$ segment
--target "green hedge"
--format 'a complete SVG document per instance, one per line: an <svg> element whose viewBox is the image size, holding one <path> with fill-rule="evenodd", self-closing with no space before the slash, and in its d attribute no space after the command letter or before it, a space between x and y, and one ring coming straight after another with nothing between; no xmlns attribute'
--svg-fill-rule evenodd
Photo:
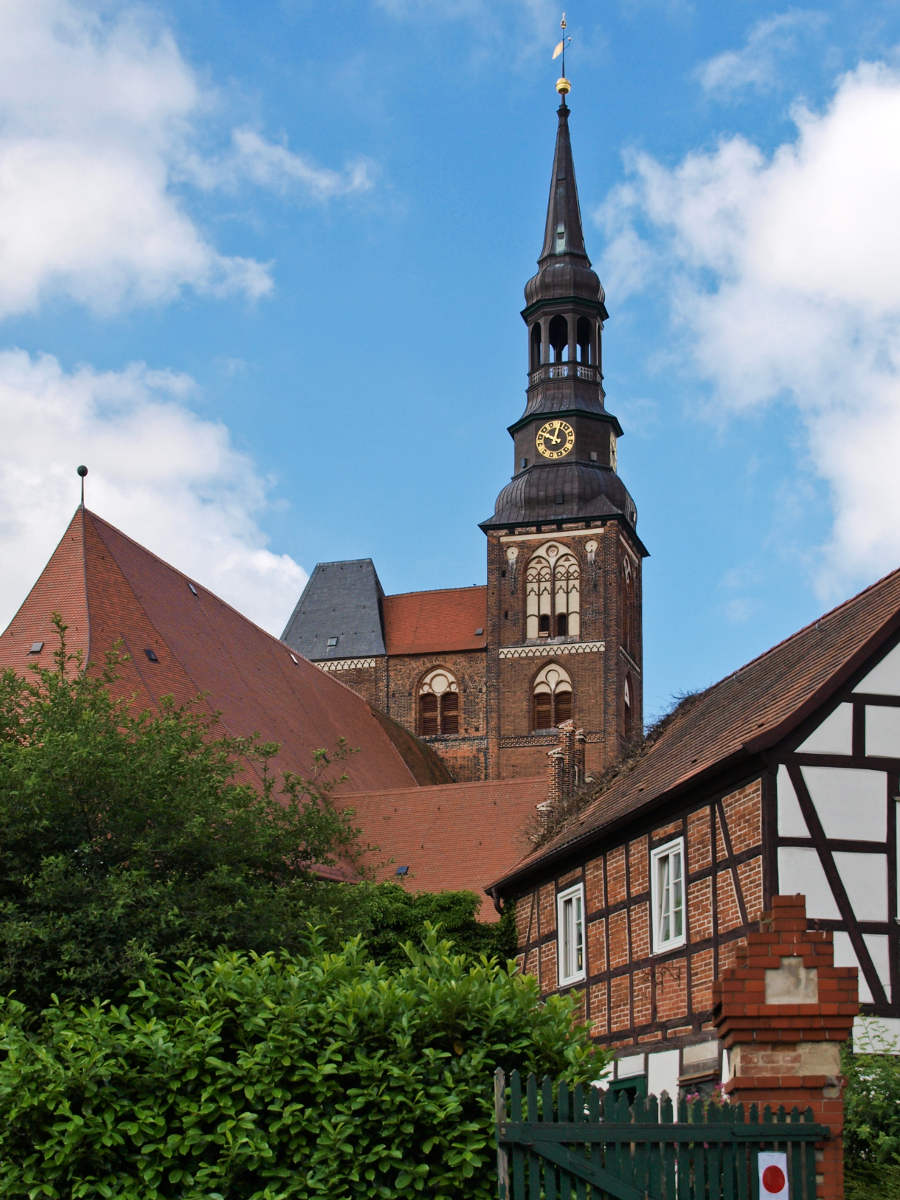
<svg viewBox="0 0 900 1200"><path fill-rule="evenodd" d="M429 930L422 950L409 949L409 963L396 971L370 961L358 941L335 953L317 952L301 957L224 954L207 962L185 964L171 974L152 972L123 1006L55 1004L30 1029L27 1009L8 999L0 1026L0 1192L6 1198L114 1197L118 1200L273 1200L290 1197L389 1198L420 1194L442 1200L487 1200L496 1194L492 1129L492 1073L498 1065L583 1081L594 1077L602 1061L582 1028L573 1029L569 1001L555 997L541 1004L534 979L513 974L497 962L456 955Z"/></svg>

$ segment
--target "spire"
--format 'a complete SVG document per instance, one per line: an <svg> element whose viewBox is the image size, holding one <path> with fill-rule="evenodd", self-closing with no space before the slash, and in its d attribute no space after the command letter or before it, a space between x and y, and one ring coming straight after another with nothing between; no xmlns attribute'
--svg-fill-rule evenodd
<svg viewBox="0 0 900 1200"><path fill-rule="evenodd" d="M538 272L527 283L525 289L526 305L530 306L543 301L555 301L563 297L574 298L592 306L601 321L606 320L605 294L586 252L568 123L570 111L565 101L570 82L563 77L556 84L562 98L558 110L558 122L543 245L538 262Z"/></svg>
<svg viewBox="0 0 900 1200"><path fill-rule="evenodd" d="M558 111L558 124L543 247L538 262L541 267L550 256L572 255L589 262L585 248L568 123L569 109L563 95Z"/></svg>

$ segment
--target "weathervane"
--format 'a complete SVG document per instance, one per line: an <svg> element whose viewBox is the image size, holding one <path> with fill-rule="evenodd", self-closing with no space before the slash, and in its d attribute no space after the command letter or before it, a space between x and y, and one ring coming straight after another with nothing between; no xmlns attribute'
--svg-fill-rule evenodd
<svg viewBox="0 0 900 1200"><path fill-rule="evenodd" d="M81 482L81 508L84 509L84 480L88 473L88 468L84 465L79 465L76 470Z"/></svg>
<svg viewBox="0 0 900 1200"><path fill-rule="evenodd" d="M552 59L562 56L562 73L556 84L556 90L561 95L563 104L565 104L565 96L571 91L571 85L565 74L565 52L566 46L573 39L565 33L567 26L566 15L564 11L560 24L563 36L554 49Z"/></svg>

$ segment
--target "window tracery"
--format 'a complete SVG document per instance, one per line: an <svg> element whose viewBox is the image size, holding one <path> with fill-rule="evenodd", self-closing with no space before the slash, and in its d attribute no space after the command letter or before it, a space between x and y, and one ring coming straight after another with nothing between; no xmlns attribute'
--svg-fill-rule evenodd
<svg viewBox="0 0 900 1200"><path fill-rule="evenodd" d="M443 668L435 668L424 677L419 687L418 706L418 724L420 736L435 736L459 733L459 698L457 681L451 672Z"/></svg>
<svg viewBox="0 0 900 1200"><path fill-rule="evenodd" d="M577 559L565 546L552 542L539 548L529 559L526 575L526 638L533 639L540 637L578 637L580 632L580 569Z"/></svg>
<svg viewBox="0 0 900 1200"><path fill-rule="evenodd" d="M559 664L550 663L541 670L535 678L532 690L532 727L536 730L546 730L556 728L561 722L572 719L572 688L570 676Z"/></svg>

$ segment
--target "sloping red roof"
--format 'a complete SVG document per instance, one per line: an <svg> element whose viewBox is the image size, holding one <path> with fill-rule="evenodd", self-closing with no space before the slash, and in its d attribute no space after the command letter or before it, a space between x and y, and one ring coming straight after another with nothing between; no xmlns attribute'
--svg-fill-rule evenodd
<svg viewBox="0 0 900 1200"><path fill-rule="evenodd" d="M416 592L386 596L383 602L385 645L388 654L411 654L484 649L485 643L487 590L485 586Z"/></svg>
<svg viewBox="0 0 900 1200"><path fill-rule="evenodd" d="M0 641L0 666L22 671L31 661L49 665L56 640L49 614L58 610L69 627L68 648L83 650L87 666L102 665L106 651L120 641L130 660L121 666L117 692L133 697L140 707L154 707L166 693L185 703L204 692L207 709L220 712L220 728L237 737L256 733L281 745L273 767L309 776L315 749L335 747L340 737L357 750L342 766L348 777L343 789L413 788L418 779L431 783L435 776L426 769L431 753L416 742L413 752L401 753L402 739L391 739L383 722L357 694L298 655L214 595L92 513L78 510L50 561ZM40 655L28 655L28 647L37 640L46 643ZM158 662L149 661L146 650L153 650Z"/></svg>
<svg viewBox="0 0 900 1200"><path fill-rule="evenodd" d="M499 882L504 884L574 850L578 845L610 831L649 807L674 797L706 776L777 743L814 711L857 670L861 668L884 640L900 627L900 569L818 619L699 695L687 699L672 715L656 739L636 761L611 781L560 835Z"/></svg>
<svg viewBox="0 0 900 1200"><path fill-rule="evenodd" d="M547 779L543 777L455 784L359 794L341 794L340 803L353 810L364 840L374 844L378 850L367 857L379 880L394 880L413 891L471 890L480 895L487 884L521 858L530 845L526 830L535 823L536 806L546 799ZM480 919L491 921L499 919L491 898L483 896ZM397 877L396 867L408 866L409 874Z"/></svg>

